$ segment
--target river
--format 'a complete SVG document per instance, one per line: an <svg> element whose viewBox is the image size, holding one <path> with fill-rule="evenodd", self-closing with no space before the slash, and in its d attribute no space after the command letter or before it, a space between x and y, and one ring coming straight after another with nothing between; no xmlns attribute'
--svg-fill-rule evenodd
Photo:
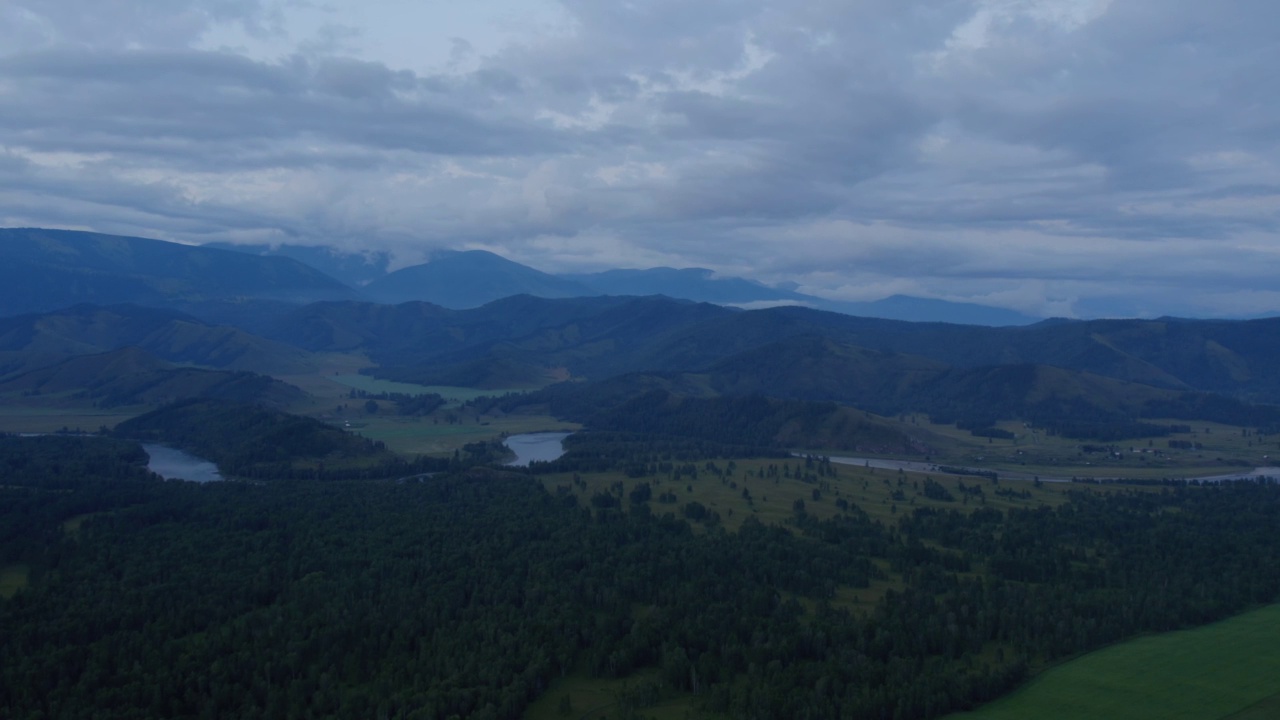
<svg viewBox="0 0 1280 720"><path fill-rule="evenodd" d="M544 432L513 435L506 438L503 442L506 447L516 454L516 459L505 464L508 466L526 467L533 461L552 461L564 455L563 440L572 433L566 432Z"/></svg>
<svg viewBox="0 0 1280 720"><path fill-rule="evenodd" d="M149 456L148 469L167 479L176 480L184 480L201 483L224 480L215 464L179 450L160 445L144 443L142 446Z"/></svg>

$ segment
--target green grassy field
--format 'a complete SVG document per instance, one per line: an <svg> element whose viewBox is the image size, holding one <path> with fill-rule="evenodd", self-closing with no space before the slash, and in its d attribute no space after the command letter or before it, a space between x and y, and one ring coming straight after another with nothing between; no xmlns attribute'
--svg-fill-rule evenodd
<svg viewBox="0 0 1280 720"><path fill-rule="evenodd" d="M900 417L908 428L920 429L939 439L934 462L975 466L1048 477L1103 477L1152 478L1204 476L1230 473L1259 466L1280 464L1280 437L1257 435L1254 429L1212 423L1170 419L1145 421L1159 425L1190 426L1190 432L1177 433L1161 438L1134 438L1105 442L1050 436L1013 421L999 423L997 427L1017 435L1015 439L988 439L976 437L951 425L936 425L920 414ZM1119 458L1102 453L1086 453L1081 448L1086 445L1109 445L1120 450ZM1176 449L1168 447L1171 440L1200 444L1198 449Z"/></svg>
<svg viewBox="0 0 1280 720"><path fill-rule="evenodd" d="M106 410L87 408L34 407L28 405L6 404L0 401L0 432L13 433L49 433L56 432L64 428L74 431L95 432L102 426L111 427L146 410L144 409L128 408L117 408Z"/></svg>
<svg viewBox="0 0 1280 720"><path fill-rule="evenodd" d="M656 670L643 670L626 678L614 679L591 678L581 674L572 674L554 681L548 690L525 711L525 720L563 720L567 719L618 720L716 720L722 716L699 711L696 707L696 697L690 694L681 694L667 698L651 706L632 711L624 710L617 701L627 690L656 677ZM568 713L563 709L566 696L568 700Z"/></svg>
<svg viewBox="0 0 1280 720"><path fill-rule="evenodd" d="M10 565L0 569L0 598L8 599L12 597L19 591L27 586L29 581L29 568L25 565Z"/></svg>
<svg viewBox="0 0 1280 720"><path fill-rule="evenodd" d="M76 515L62 522L62 527L63 531L70 535L74 536L78 534L84 522L100 514L95 512Z"/></svg>
<svg viewBox="0 0 1280 720"><path fill-rule="evenodd" d="M1280 717L1280 692L1227 717L1223 720L1274 720Z"/></svg>
<svg viewBox="0 0 1280 720"><path fill-rule="evenodd" d="M1103 718L1110 720L1250 720L1280 716L1280 603L1201 628L1140 638L1091 653L1048 670L1019 691L973 712L951 715L948 720L1081 720Z"/></svg>
<svg viewBox="0 0 1280 720"><path fill-rule="evenodd" d="M633 479L620 472L578 474L582 484L574 487L571 473L541 476L544 486L551 492L568 485L586 506L597 492L608 492L620 482L624 488L622 507L630 507L627 493L640 482L649 482L653 497L647 504L656 516L669 512L680 515L686 503L696 501L718 513L725 528L734 531L751 515L766 524L783 522L795 515L794 502L803 500L805 512L822 520L841 513L836 501L842 499L888 524L918 506L970 510L985 506L1001 509L1061 504L1067 490L1087 487L1106 492L1104 487L1046 483L1038 487L1029 482L1004 482L995 484L987 480L841 465L835 465L836 476L821 478L818 483L806 483L796 476L806 463L800 458L777 460L737 459L733 475L722 478L703 470L701 462L698 479L681 478L678 482L664 476ZM925 477L930 477L948 489L956 499L950 502L927 499L920 490ZM959 486L982 486L985 502L972 495L966 503ZM677 498L674 503L659 503L658 496L670 492ZM770 477L769 466L778 466L777 476ZM728 462L720 459L715 464L723 470ZM752 497L749 503L742 493L745 489ZM814 500L815 488L821 497Z"/></svg>
<svg viewBox="0 0 1280 720"><path fill-rule="evenodd" d="M524 392L524 390L512 389L481 390L473 388L446 386L429 386L391 381L360 374L333 375L332 380L354 389L376 394L381 393L400 393L409 395L438 394L453 403L465 402L481 396L499 396L512 392Z"/></svg>
<svg viewBox="0 0 1280 720"><path fill-rule="evenodd" d="M437 455L451 452L469 443L495 439L503 435L552 430L572 431L580 428L577 424L560 422L549 416L513 416L477 419L473 417L466 417L453 424L438 417L404 417L389 415L354 415L350 417L349 430L374 440L383 441L391 451L409 455Z"/></svg>

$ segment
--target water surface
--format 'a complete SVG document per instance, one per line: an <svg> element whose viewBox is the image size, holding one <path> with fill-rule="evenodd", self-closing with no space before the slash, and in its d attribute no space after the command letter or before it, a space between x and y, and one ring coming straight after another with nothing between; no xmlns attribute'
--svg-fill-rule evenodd
<svg viewBox="0 0 1280 720"><path fill-rule="evenodd" d="M142 446L149 456L148 469L167 479L192 481L201 483L224 480L214 463L208 461L179 450L160 445L143 443Z"/></svg>
<svg viewBox="0 0 1280 720"><path fill-rule="evenodd" d="M565 454L563 440L572 433L566 432L544 432L512 435L503 440L505 446L516 454L516 459L507 463L508 466L526 467L533 461L549 461L557 459Z"/></svg>

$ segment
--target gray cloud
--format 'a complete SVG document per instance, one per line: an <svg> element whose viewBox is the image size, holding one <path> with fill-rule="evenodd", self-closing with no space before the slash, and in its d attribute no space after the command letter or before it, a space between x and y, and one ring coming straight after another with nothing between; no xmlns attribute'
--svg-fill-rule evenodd
<svg viewBox="0 0 1280 720"><path fill-rule="evenodd" d="M9 223L64 225L196 241L273 239L390 248L407 261L441 245L485 247L548 270L646 264L697 265L852 299L896 292L988 301L1031 312L1148 313L1280 312L1280 301L1266 283L1276 273L1280 198L1280 99L1268 88L1280 49L1273 37L1280 5L1248 0L1221 7L1194 0L1068 0L908 2L746 1L608 3L562 0L566 26L530 29L498 53L480 56L464 37L454 41L449 67L438 73L397 69L380 60L367 30L327 24L313 37L297 36L289 3L251 0L133 0L105 5L84 0L16 1L0 11L0 218ZM198 50L210 31L230 27L278 53Z"/></svg>

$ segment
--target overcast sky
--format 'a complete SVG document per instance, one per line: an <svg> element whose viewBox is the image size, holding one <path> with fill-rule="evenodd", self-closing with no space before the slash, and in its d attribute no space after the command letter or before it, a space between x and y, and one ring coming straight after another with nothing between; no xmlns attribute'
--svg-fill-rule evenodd
<svg viewBox="0 0 1280 720"><path fill-rule="evenodd" d="M404 265L438 248L481 248L551 272L651 266L703 267L838 299L871 300L897 293L998 305L1041 316L1280 314L1280 13L1271 0L0 0L0 225L76 228L184 241L283 242L391 250Z"/></svg>

